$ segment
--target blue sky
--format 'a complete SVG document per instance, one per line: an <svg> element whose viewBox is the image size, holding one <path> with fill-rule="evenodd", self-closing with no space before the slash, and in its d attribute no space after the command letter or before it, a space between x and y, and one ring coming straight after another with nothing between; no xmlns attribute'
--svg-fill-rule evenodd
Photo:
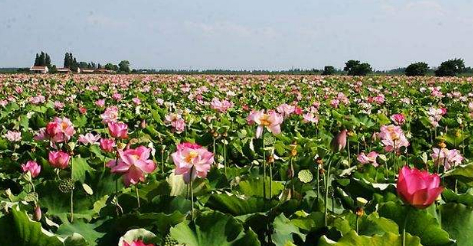
<svg viewBox="0 0 473 246"><path fill-rule="evenodd" d="M154 68L207 69L211 68L256 69L319 68L329 64L341 68L348 59L355 59L368 62L376 69L396 68L417 61L426 61L432 66L438 66L442 61L457 57L464 58L467 65L473 66L473 0L420 0L416 1L396 0L296 0L292 1L268 0L132 0L69 1L49 0L0 0L0 67L30 66L36 52L43 50L50 54L54 63L62 67L64 52L71 52L81 61L112 62L116 63L127 58L135 68Z"/></svg>

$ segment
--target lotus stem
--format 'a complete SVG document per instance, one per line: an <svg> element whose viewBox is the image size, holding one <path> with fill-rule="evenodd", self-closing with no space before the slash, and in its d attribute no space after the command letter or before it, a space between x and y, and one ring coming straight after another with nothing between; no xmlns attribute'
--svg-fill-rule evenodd
<svg viewBox="0 0 473 246"><path fill-rule="evenodd" d="M137 185L135 185L135 188L137 200L137 205L139 209L140 207L140 203L139 190Z"/></svg>
<svg viewBox="0 0 473 246"><path fill-rule="evenodd" d="M265 200L266 198L266 163L265 150L264 133L262 135L262 139L263 155L263 196Z"/></svg>
<svg viewBox="0 0 473 246"><path fill-rule="evenodd" d="M332 154L329 158L327 166L327 172L325 180L325 189L324 206L325 206L324 211L324 215L325 219L324 222L325 226L328 226L328 203L327 205L328 197L328 192L330 176L330 171L332 159Z"/></svg>

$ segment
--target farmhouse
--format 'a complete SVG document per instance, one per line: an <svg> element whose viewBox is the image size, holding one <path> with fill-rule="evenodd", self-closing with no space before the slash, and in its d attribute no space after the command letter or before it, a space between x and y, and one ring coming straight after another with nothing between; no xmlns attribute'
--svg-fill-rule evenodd
<svg viewBox="0 0 473 246"><path fill-rule="evenodd" d="M71 69L67 68L57 68L57 72L60 73L71 73L72 72Z"/></svg>
<svg viewBox="0 0 473 246"><path fill-rule="evenodd" d="M30 69L31 72L36 73L40 73L45 74L49 72L49 70L47 66L32 66Z"/></svg>
<svg viewBox="0 0 473 246"><path fill-rule="evenodd" d="M93 73L96 71L92 68L77 68L77 73Z"/></svg>

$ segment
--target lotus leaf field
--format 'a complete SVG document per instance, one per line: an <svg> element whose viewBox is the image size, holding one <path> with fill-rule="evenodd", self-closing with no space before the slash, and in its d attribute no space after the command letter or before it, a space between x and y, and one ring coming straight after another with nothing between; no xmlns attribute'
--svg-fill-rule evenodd
<svg viewBox="0 0 473 246"><path fill-rule="evenodd" d="M429 246L473 246L473 80L467 77L450 78L387 76L354 77L338 76L275 76L159 75L0 75L0 246L152 246L259 246L319 245L324 246Z"/></svg>

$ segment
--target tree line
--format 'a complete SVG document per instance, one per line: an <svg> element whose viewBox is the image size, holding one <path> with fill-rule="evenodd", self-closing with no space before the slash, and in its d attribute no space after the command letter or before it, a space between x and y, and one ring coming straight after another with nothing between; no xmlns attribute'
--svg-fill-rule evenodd
<svg viewBox="0 0 473 246"><path fill-rule="evenodd" d="M102 66L100 63L90 62L84 62L82 61L78 62L71 52L66 52L64 58L63 68L68 68L72 71L76 71L80 68L81 69L101 69L101 68L114 71L121 73L131 73L130 62L126 60L121 61L119 64L108 63ZM57 72L57 68L56 65L52 65L50 56L46 52L41 51L41 52L36 54L35 60L34 62L34 66L47 66L50 72L53 73Z"/></svg>

